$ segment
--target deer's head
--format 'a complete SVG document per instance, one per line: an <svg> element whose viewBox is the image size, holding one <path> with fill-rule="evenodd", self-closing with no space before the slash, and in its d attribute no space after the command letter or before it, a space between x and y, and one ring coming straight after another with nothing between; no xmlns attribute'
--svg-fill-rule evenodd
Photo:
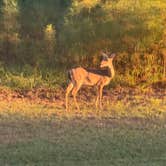
<svg viewBox="0 0 166 166"><path fill-rule="evenodd" d="M112 64L112 62L114 58L116 55L115 53L110 54L110 55L103 52L102 53L102 59L100 65L101 68L106 67L110 67Z"/></svg>

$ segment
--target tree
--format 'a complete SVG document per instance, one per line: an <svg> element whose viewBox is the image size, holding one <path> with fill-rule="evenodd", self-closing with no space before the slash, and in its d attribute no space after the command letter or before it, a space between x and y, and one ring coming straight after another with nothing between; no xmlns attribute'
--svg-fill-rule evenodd
<svg viewBox="0 0 166 166"><path fill-rule="evenodd" d="M53 56L55 51L54 52L55 48L56 40L55 36L56 34L56 30L54 29L52 24L48 24L44 30L45 47L45 51L47 52L46 54L48 55L48 59L50 63L51 61Z"/></svg>
<svg viewBox="0 0 166 166"><path fill-rule="evenodd" d="M3 0L3 3L1 8L2 14L2 26L1 37L3 41L3 51L1 59L4 60L9 63L15 61L16 55L17 57L18 45L20 40L19 35L19 30L20 26L18 21L19 13L18 0Z"/></svg>

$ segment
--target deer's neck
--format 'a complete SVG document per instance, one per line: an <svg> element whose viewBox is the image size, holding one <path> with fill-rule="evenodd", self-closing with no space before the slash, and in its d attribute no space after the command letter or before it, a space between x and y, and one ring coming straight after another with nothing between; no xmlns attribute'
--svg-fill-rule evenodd
<svg viewBox="0 0 166 166"><path fill-rule="evenodd" d="M111 64L108 68L110 74L109 75L111 76L108 76L112 79L115 75L115 72L113 64Z"/></svg>

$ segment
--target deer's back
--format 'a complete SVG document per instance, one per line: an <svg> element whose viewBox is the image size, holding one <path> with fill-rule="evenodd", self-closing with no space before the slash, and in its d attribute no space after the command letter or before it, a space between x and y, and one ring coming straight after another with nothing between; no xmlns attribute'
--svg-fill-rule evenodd
<svg viewBox="0 0 166 166"><path fill-rule="evenodd" d="M80 83L86 85L91 85L89 86L100 84L104 79L109 77L109 74L107 70L95 69L88 69L80 67L76 67L78 68L74 68L69 71L70 75L72 81L76 83Z"/></svg>

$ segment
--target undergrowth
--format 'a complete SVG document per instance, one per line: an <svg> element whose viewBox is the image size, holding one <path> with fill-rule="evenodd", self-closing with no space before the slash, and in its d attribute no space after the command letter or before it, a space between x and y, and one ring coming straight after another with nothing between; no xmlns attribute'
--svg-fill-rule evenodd
<svg viewBox="0 0 166 166"><path fill-rule="evenodd" d="M12 89L19 89L23 90L27 89L30 90L34 88L46 87L47 88L57 88L62 87L62 88L66 87L68 82L69 82L67 74L67 69L65 67L52 69L48 68L42 68L44 67L39 68L35 67L34 68L29 65L26 65L22 67L16 66L9 67L5 67L2 65L0 65L0 85L8 87ZM116 73L115 77L110 83L107 87L107 89L114 88L118 86L125 87L138 87L141 89L145 89L151 85L160 81L160 79L162 83L162 78L156 76L154 79L150 79L142 82L138 82L134 75L127 73L126 74Z"/></svg>
<svg viewBox="0 0 166 166"><path fill-rule="evenodd" d="M57 88L61 86L63 87L65 85L66 79L66 72L61 69L62 70L56 70L58 69L53 70L49 69L39 69L33 68L27 65L28 66L26 66L22 68L5 68L1 66L0 69L0 80L1 86L6 86L12 89L22 89L22 90L26 89L30 89L42 87L47 87L51 88L52 87Z"/></svg>

